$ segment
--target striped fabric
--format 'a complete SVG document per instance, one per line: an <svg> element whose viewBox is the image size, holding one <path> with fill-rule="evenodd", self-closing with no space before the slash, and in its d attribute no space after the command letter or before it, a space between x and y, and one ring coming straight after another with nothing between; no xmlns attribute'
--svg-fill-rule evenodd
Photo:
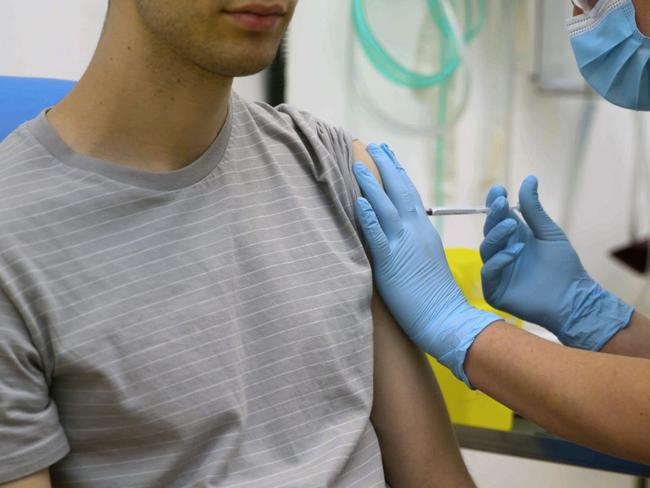
<svg viewBox="0 0 650 488"><path fill-rule="evenodd" d="M348 135L286 105L277 107L247 102L233 93L228 119L218 138L201 158L177 172L149 172L76 154L58 137L43 113L14 132L0 146L0 483L50 467L54 487L386 487L377 439L370 421L373 371L370 268L355 228L352 203L358 191L351 174L351 141Z"/></svg>

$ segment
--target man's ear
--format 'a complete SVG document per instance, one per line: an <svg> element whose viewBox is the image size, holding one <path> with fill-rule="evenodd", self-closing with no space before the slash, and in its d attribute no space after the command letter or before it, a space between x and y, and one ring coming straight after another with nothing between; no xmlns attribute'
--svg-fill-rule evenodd
<svg viewBox="0 0 650 488"><path fill-rule="evenodd" d="M367 145L359 140L355 139L352 144L354 161L359 161L365 163L370 170L373 174L379 183L383 185L382 179L377 167L367 150Z"/></svg>

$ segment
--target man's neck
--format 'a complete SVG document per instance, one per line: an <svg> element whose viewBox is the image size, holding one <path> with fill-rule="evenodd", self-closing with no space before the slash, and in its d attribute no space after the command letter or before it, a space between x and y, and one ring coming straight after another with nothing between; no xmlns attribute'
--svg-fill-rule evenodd
<svg viewBox="0 0 650 488"><path fill-rule="evenodd" d="M109 19L97 50L86 72L70 94L46 114L48 119L64 141L80 154L152 171L169 171L182 168L198 158L215 139L226 119L233 78L218 77L179 57L166 46L158 45L145 29L128 28Z"/></svg>

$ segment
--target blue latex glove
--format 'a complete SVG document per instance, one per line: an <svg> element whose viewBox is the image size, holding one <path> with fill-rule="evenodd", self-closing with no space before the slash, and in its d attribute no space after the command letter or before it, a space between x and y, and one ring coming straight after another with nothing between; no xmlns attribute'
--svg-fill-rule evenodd
<svg viewBox="0 0 650 488"><path fill-rule="evenodd" d="M488 194L487 203L491 210L486 219L484 231L485 239L481 245L480 250L483 261L482 278L484 297L493 307L503 310L523 319L543 326L556 335L562 343L570 346L597 351L615 334L629 323L633 308L602 288L587 274L578 256L562 230L545 212L538 198L536 177L529 176L522 183L519 194L519 203L525 222L521 220L509 209L506 190L500 186L493 187Z"/></svg>
<svg viewBox="0 0 650 488"><path fill-rule="evenodd" d="M353 171L365 197L356 200L356 215L371 254L374 283L388 308L401 327L420 348L435 357L459 378L471 387L463 368L466 353L476 337L485 327L501 318L494 314L477 309L469 305L450 272L440 237L430 222L417 191L394 155L387 146L370 144L368 150L383 177L386 193L363 163L354 163Z"/></svg>

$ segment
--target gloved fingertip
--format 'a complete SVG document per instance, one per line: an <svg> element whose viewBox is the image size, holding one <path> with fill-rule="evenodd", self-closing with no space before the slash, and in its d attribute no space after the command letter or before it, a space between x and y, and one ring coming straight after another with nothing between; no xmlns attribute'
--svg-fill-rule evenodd
<svg viewBox="0 0 650 488"><path fill-rule="evenodd" d="M353 170L361 174L368 176L374 176L370 171L366 163L365 163L361 161L356 161L353 165Z"/></svg>
<svg viewBox="0 0 650 488"><path fill-rule="evenodd" d="M387 143L382 143L380 146L383 151L390 156L394 156L394 153L390 147Z"/></svg>
<svg viewBox="0 0 650 488"><path fill-rule="evenodd" d="M506 229L506 230L510 230L516 227L517 225L517 221L511 218L508 218L504 220L502 224Z"/></svg>
<svg viewBox="0 0 650 488"><path fill-rule="evenodd" d="M518 223L512 218L507 218L495 224L485 237L484 243L489 244L493 244L501 242L505 239L509 238L516 228Z"/></svg>
<svg viewBox="0 0 650 488"><path fill-rule="evenodd" d="M499 196L489 205L483 229L483 233L486 237L495 226L501 224L508 216L509 209L507 200L504 196Z"/></svg>
<svg viewBox="0 0 650 488"><path fill-rule="evenodd" d="M479 251L483 264L499 251L505 250L508 241L516 230L517 228L517 222L513 219L509 218L500 222L493 226L479 246Z"/></svg>
<svg viewBox="0 0 650 488"><path fill-rule="evenodd" d="M390 158L393 163L394 167L398 170L402 168L401 164L395 154L392 150L388 144L384 143L381 146L385 154Z"/></svg>
<svg viewBox="0 0 650 488"><path fill-rule="evenodd" d="M508 248L506 250L507 253L513 256L518 256L523 250L525 246L524 242L519 242L514 244Z"/></svg>
<svg viewBox="0 0 650 488"><path fill-rule="evenodd" d="M490 193L498 196L499 195L507 196L507 191L505 187L503 185L499 184L495 184L490 187L489 192Z"/></svg>
<svg viewBox="0 0 650 488"><path fill-rule="evenodd" d="M383 152L383 150L380 144L376 143L369 143L367 146L367 150L369 153L373 153L375 154Z"/></svg>
<svg viewBox="0 0 650 488"><path fill-rule="evenodd" d="M356 212L358 219L364 223L367 219L367 215L371 208L369 202L365 198L359 197L361 198L357 198L355 202Z"/></svg>
<svg viewBox="0 0 650 488"><path fill-rule="evenodd" d="M524 178L523 183L529 184L534 186L536 188L538 184L538 178L534 175L529 175Z"/></svg>
<svg viewBox="0 0 650 488"><path fill-rule="evenodd" d="M523 243L517 243L496 254L486 261L481 269L482 288L487 301L493 306L500 308L492 302L494 288L498 286L504 269L512 264L517 258L524 248Z"/></svg>
<svg viewBox="0 0 650 488"><path fill-rule="evenodd" d="M538 179L534 176L529 176L522 182L519 194L519 198L522 216L531 229L536 238L546 240L559 240L566 239L564 232L546 212L541 204L538 193Z"/></svg>
<svg viewBox="0 0 650 488"><path fill-rule="evenodd" d="M495 199L502 196L507 199L508 194L506 188L501 185L495 185L490 188L486 200L486 205L490 207Z"/></svg>
<svg viewBox="0 0 650 488"><path fill-rule="evenodd" d="M523 205L535 203L538 199L538 179L533 175L528 175L522 182L519 193L520 203L525 204Z"/></svg>
<svg viewBox="0 0 650 488"><path fill-rule="evenodd" d="M500 196L496 198L491 206L492 211L493 210L500 210L508 206L508 201L506 197L504 196Z"/></svg>
<svg viewBox="0 0 650 488"><path fill-rule="evenodd" d="M358 209L364 212L365 212L372 209L372 208L368 200L363 197L358 197L355 201L355 203Z"/></svg>
<svg viewBox="0 0 650 488"><path fill-rule="evenodd" d="M373 225L376 220L376 215L375 217L374 211L370 203L366 199L362 198L358 198L355 203L356 209L356 214L359 224L364 230L364 232L369 230Z"/></svg>

